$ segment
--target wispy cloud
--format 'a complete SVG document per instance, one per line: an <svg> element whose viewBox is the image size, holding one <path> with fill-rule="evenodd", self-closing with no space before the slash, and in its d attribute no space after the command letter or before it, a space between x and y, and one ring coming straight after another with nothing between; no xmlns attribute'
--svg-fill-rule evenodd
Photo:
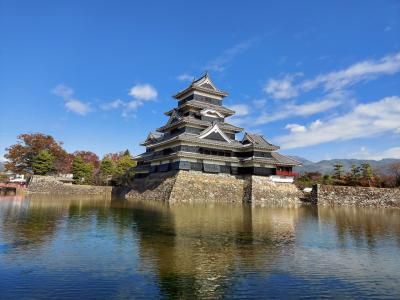
<svg viewBox="0 0 400 300"><path fill-rule="evenodd" d="M125 102L120 99L116 99L116 100L111 101L107 103L101 104L100 107L101 109L106 111L120 108L125 106L126 104Z"/></svg>
<svg viewBox="0 0 400 300"><path fill-rule="evenodd" d="M194 78L194 76L186 73L184 73L178 76L177 77L178 80L181 81L192 81Z"/></svg>
<svg viewBox="0 0 400 300"><path fill-rule="evenodd" d="M100 108L105 111L113 110L118 109L122 109L122 117L129 117L133 111L135 111L145 103L145 102L154 101L158 98L158 93L156 89L150 84L137 84L129 89L128 95L132 97L133 99L129 101L125 101L118 99L100 105Z"/></svg>
<svg viewBox="0 0 400 300"><path fill-rule="evenodd" d="M260 109L264 107L265 107L266 103L267 105L267 100L265 99L255 99L257 100L253 100L252 102L255 108Z"/></svg>
<svg viewBox="0 0 400 300"><path fill-rule="evenodd" d="M250 114L250 109L249 105L243 104L238 104L234 105L228 106L228 108L234 111L235 111L235 115L239 117L242 116L246 116Z"/></svg>
<svg viewBox="0 0 400 300"><path fill-rule="evenodd" d="M294 124L287 128L292 132L289 134L276 139L285 149L305 147L333 141L339 141L369 137L387 132L398 132L400 125L400 96L393 96L384 98L378 101L365 104L359 104L350 112L344 115L332 118L325 121L316 120L316 121L307 126L297 124L295 125L305 127L305 130L295 131L291 130Z"/></svg>
<svg viewBox="0 0 400 300"><path fill-rule="evenodd" d="M206 63L204 69L209 71L222 72L226 69L233 60L239 55L243 53L247 50L252 46L253 46L256 41L256 39L252 39L236 44L230 48L229 48L222 52L223 53L216 58Z"/></svg>
<svg viewBox="0 0 400 300"><path fill-rule="evenodd" d="M72 97L74 93L73 89L62 84L58 84L52 91L52 93L56 95L65 99L71 98Z"/></svg>
<svg viewBox="0 0 400 300"><path fill-rule="evenodd" d="M290 75L286 75L281 79L270 79L266 84L263 89L264 91L275 99L286 99L293 98L297 96L299 92L297 87L293 85L293 82L295 78L302 75L303 74L294 74Z"/></svg>
<svg viewBox="0 0 400 300"><path fill-rule="evenodd" d="M86 115L93 110L89 102L85 102L75 98L74 95L74 90L71 88L62 84L58 84L51 92L55 95L60 97L64 100L65 104L64 104L67 110L73 112L82 116Z"/></svg>
<svg viewBox="0 0 400 300"><path fill-rule="evenodd" d="M294 133L301 132L306 132L307 130L307 128L305 126L297 124L288 124L284 127Z"/></svg>
<svg viewBox="0 0 400 300"><path fill-rule="evenodd" d="M400 147L395 147L389 148L379 152L375 151L371 152L368 148L364 147L361 147L359 151L352 153L349 154L349 157L357 157L361 159L368 159L379 160L387 158L393 158L400 159Z"/></svg>
<svg viewBox="0 0 400 300"><path fill-rule="evenodd" d="M263 109L259 115L254 116L236 117L232 117L232 122L238 125L257 126L297 116L304 117L327 111L340 105L341 105L344 99L348 99L348 94L343 92L336 92L328 95L322 99L317 101L301 104L297 104L293 103L287 104L275 111Z"/></svg>
<svg viewBox="0 0 400 300"><path fill-rule="evenodd" d="M400 71L400 51L399 53L388 55L378 60L365 60L352 65L345 69L324 74L321 74L312 79L302 81L296 84L294 82L295 78L298 77L297 74L291 75L286 75L280 79L272 79L268 80L263 90L274 99L287 99L297 97L300 93L309 91L321 87L327 92L339 90L349 87L361 82L372 80L382 75L388 75L396 73Z"/></svg>

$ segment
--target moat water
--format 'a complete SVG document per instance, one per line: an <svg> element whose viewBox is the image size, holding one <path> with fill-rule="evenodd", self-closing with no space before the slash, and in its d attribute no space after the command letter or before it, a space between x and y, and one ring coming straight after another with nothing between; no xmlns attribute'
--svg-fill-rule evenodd
<svg viewBox="0 0 400 300"><path fill-rule="evenodd" d="M45 197L34 198L0 197L0 299L155 299L160 298L201 299L304 298L400 298L400 210L386 209L302 207L298 208L258 207L219 204L173 205L151 202L137 202L129 203L118 201L71 198L65 199Z"/></svg>

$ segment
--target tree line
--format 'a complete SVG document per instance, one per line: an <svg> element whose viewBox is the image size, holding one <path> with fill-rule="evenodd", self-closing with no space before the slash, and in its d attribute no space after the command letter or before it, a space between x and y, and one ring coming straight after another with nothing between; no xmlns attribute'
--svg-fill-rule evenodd
<svg viewBox="0 0 400 300"><path fill-rule="evenodd" d="M358 165L353 164L348 172L344 172L343 164L339 163L333 165L334 169L332 174L322 174L319 172L307 172L296 178L295 183L301 188L310 187L314 184L340 185L351 186L376 187L388 187L386 188L400 187L400 163L393 163L390 167L390 173L387 174L374 170L369 163L365 163Z"/></svg>
<svg viewBox="0 0 400 300"><path fill-rule="evenodd" d="M55 175L73 173L73 182L77 184L93 184L100 185L119 184L123 177L137 164L132 158L128 150L115 153L111 153L107 154L100 160L96 154L90 151L76 151L70 154L62 147L63 143L54 139L51 135L47 135L42 133L27 133L17 136L18 142L6 149L5 157L7 161L5 164L5 168L19 174Z"/></svg>

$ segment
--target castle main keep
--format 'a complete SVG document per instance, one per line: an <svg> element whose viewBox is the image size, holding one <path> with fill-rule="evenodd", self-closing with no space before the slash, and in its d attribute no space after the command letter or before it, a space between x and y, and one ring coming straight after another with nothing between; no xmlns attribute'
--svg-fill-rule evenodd
<svg viewBox="0 0 400 300"><path fill-rule="evenodd" d="M234 175L248 175L268 176L274 181L291 182L296 174L292 172L292 168L301 163L276 151L280 148L268 142L262 135L245 132L241 140L236 140L236 135L242 132L242 128L226 122L226 118L234 115L235 111L223 106L223 99L229 94L217 88L207 73L205 75L194 81L186 88L173 96L177 101L177 107L170 110L165 113L169 118L166 124L148 135L146 140L140 145L146 146L146 152L136 157L138 163L135 169L136 177L145 177L150 174L175 170L191 170L209 173L222 173Z"/></svg>

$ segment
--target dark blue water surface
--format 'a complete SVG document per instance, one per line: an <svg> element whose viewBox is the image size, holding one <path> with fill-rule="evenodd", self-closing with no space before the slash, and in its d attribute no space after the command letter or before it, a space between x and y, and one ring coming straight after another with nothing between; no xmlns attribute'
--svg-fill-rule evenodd
<svg viewBox="0 0 400 300"><path fill-rule="evenodd" d="M154 202L127 202L93 199L37 197L33 198L1 197L0 202L0 299L117 299L166 298L195 299L236 298L241 299L292 298L385 298L400 299L400 210L380 209L307 207L291 208L270 207L266 208L227 204L180 204L170 205Z"/></svg>

